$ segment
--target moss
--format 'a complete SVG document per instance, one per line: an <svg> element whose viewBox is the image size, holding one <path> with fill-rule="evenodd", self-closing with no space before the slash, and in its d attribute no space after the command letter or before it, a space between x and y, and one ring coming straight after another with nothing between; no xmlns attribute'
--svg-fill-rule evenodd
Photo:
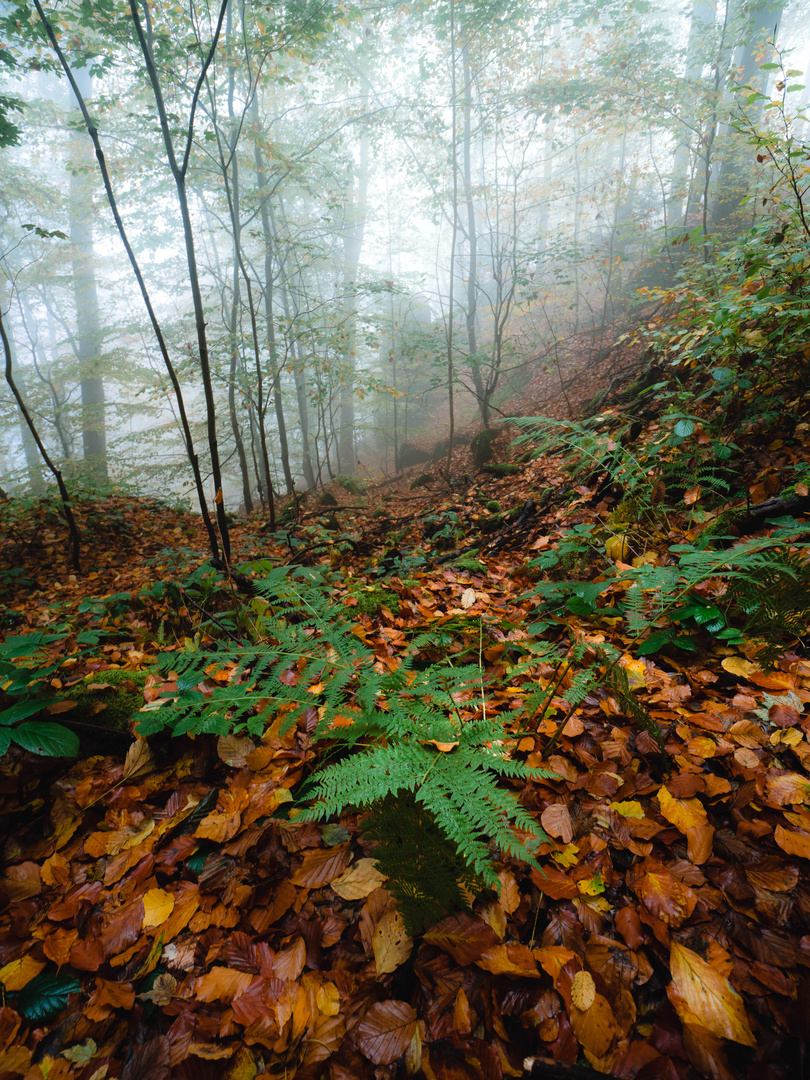
<svg viewBox="0 0 810 1080"><path fill-rule="evenodd" d="M486 565L481 562L470 555L464 555L459 558L454 560L453 564L457 569L466 570L473 573L485 573L487 569Z"/></svg>
<svg viewBox="0 0 810 1080"><path fill-rule="evenodd" d="M143 706L143 692L148 672L111 669L86 676L83 682L65 691L65 696L77 702L76 708L65 714L67 720L89 718L93 724L115 731L126 731L133 714ZM89 684L105 686L103 690L88 690Z"/></svg>
<svg viewBox="0 0 810 1080"><path fill-rule="evenodd" d="M338 502L334 495L330 492L323 492L318 498L319 504L323 506L337 506Z"/></svg>
<svg viewBox="0 0 810 1080"><path fill-rule="evenodd" d="M387 511L382 509L378 509L373 513L372 517L375 519L379 519L386 518L389 516Z"/></svg>
<svg viewBox="0 0 810 1080"><path fill-rule="evenodd" d="M488 500L485 504L485 509L493 513L498 513L502 510L500 501L496 500Z"/></svg>
<svg viewBox="0 0 810 1080"><path fill-rule="evenodd" d="M496 463L496 464L485 466L485 471L490 475L501 478L514 475L519 473L520 469L519 465L511 463Z"/></svg>
<svg viewBox="0 0 810 1080"><path fill-rule="evenodd" d="M395 615L399 613L399 597L394 591L378 586L371 586L352 590L352 594L357 600L357 609L361 612L376 617L384 606Z"/></svg>
<svg viewBox="0 0 810 1080"><path fill-rule="evenodd" d="M640 515L640 508L638 502L633 499L626 499L619 503L608 519L609 524L614 525L619 525L638 522Z"/></svg>
<svg viewBox="0 0 810 1080"><path fill-rule="evenodd" d="M479 523L480 532L486 534L496 532L502 527L504 519L503 514L495 514L488 518L482 519Z"/></svg>
<svg viewBox="0 0 810 1080"><path fill-rule="evenodd" d="M425 486L431 482L432 478L430 474L423 473L411 483L410 488L412 490Z"/></svg>

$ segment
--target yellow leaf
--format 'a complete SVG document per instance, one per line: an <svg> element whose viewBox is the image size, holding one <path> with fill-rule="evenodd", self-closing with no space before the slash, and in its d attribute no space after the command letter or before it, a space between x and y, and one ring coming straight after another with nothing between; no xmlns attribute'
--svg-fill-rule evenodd
<svg viewBox="0 0 810 1080"><path fill-rule="evenodd" d="M570 843L561 851L552 853L551 857L562 869L566 869L577 864L579 857L578 847L575 843Z"/></svg>
<svg viewBox="0 0 810 1080"><path fill-rule="evenodd" d="M605 887L600 874L598 874L591 878L580 880L576 883L580 894L586 896L597 896L605 891Z"/></svg>
<svg viewBox="0 0 810 1080"><path fill-rule="evenodd" d="M632 801L614 802L610 803L609 808L626 818L643 819L645 815L641 803L633 799Z"/></svg>
<svg viewBox="0 0 810 1080"><path fill-rule="evenodd" d="M685 835L688 829L707 824L706 810L697 798L681 799L674 798L664 786L658 791L658 799L662 815Z"/></svg>
<svg viewBox="0 0 810 1080"><path fill-rule="evenodd" d="M15 992L21 990L44 969L45 963L36 960L28 954L18 959L9 962L0 969L0 981L8 992Z"/></svg>
<svg viewBox="0 0 810 1080"><path fill-rule="evenodd" d="M647 687L647 671L646 666L643 660L628 657L622 659L621 665L627 675L630 689L638 689Z"/></svg>
<svg viewBox="0 0 810 1080"><path fill-rule="evenodd" d="M144 913L142 928L147 929L158 926L165 922L173 911L175 900L173 895L159 888L147 890L143 897L144 907Z"/></svg>
<svg viewBox="0 0 810 1080"><path fill-rule="evenodd" d="M374 932L372 943L375 960L376 972L378 976L395 971L409 956L413 947L413 939L408 936L402 918L395 909L389 908L382 916Z"/></svg>
<svg viewBox="0 0 810 1080"><path fill-rule="evenodd" d="M340 1006L339 995L339 991L335 984L331 982L327 982L319 987L316 994L316 1006L321 1014L329 1016L333 1016L338 1015Z"/></svg>
<svg viewBox="0 0 810 1080"><path fill-rule="evenodd" d="M730 673L749 680L751 676L760 670L757 665L740 656L725 657L721 662L723 669Z"/></svg>
<svg viewBox="0 0 810 1080"><path fill-rule="evenodd" d="M674 1007L683 1023L697 1025L705 1028L713 1034L750 1046L755 1046L755 1039L748 1022L742 999L727 979L696 953L677 942L673 942L670 955L671 983L667 990Z"/></svg>
<svg viewBox="0 0 810 1080"><path fill-rule="evenodd" d="M578 1010L585 1011L593 1004L595 998L596 992L595 984L592 975L586 971L578 971L573 978L571 989L571 1002Z"/></svg>
<svg viewBox="0 0 810 1080"><path fill-rule="evenodd" d="M627 537L622 534L611 536L605 543L605 552L608 558L615 562L626 562L632 553Z"/></svg>
<svg viewBox="0 0 810 1080"><path fill-rule="evenodd" d="M330 883L330 888L343 899L349 901L364 899L384 884L386 877L376 867L375 861L370 858L363 858Z"/></svg>

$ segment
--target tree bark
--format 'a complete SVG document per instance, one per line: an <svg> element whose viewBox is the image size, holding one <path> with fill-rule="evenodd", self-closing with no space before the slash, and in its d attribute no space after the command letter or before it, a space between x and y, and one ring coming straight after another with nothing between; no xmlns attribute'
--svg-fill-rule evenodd
<svg viewBox="0 0 810 1080"><path fill-rule="evenodd" d="M69 208L72 276L76 310L77 345L82 413L82 433L83 455L90 478L94 483L105 483L108 478L106 435L106 407L101 356L102 339L95 269L92 212L92 186L89 156L86 152L84 141L75 136L71 140L71 172L69 186ZM92 81L88 72L82 68L76 74L77 84L86 102L92 94Z"/></svg>

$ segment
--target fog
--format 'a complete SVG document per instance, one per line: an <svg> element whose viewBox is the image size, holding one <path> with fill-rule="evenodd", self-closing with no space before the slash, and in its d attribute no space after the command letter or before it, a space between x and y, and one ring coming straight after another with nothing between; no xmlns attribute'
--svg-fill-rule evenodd
<svg viewBox="0 0 810 1080"><path fill-rule="evenodd" d="M763 221L779 220L772 159L751 147L754 133L808 139L809 4L680 3L489 0L352 5L309 0L251 5L230 0L217 9L134 2L85 17L79 5L0 4L0 310L8 342L6 365L53 466L77 485L125 484L138 491L234 511L266 507L272 498L354 474L376 479L396 471L405 445L425 450L452 434L497 421L562 342L584 334L595 352L634 319L654 323L684 273L709 270L724 242ZM53 480L8 383L0 393L0 487L9 492L40 491ZM110 182L108 194L91 135L96 133ZM68 70L87 109L84 117L68 81Z"/></svg>

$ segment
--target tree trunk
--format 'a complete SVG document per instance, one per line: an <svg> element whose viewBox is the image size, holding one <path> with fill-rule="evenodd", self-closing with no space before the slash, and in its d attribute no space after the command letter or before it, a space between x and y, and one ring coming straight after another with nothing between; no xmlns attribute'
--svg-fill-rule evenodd
<svg viewBox="0 0 810 1080"><path fill-rule="evenodd" d="M71 173L69 187L69 207L72 273L77 325L77 350L82 410L82 432L83 454L90 478L95 483L105 483L108 477L105 412L106 405L101 355L101 333L94 256L92 208L92 160L87 150L85 141L77 135L71 139ZM86 101L92 93L92 81L88 72L83 69L76 73L77 83Z"/></svg>
<svg viewBox="0 0 810 1080"><path fill-rule="evenodd" d="M356 175L352 163L342 231L344 260L343 273L343 287L345 298L344 342L341 359L341 381L338 455L342 473L352 475L356 472L356 457L354 443L355 413L355 373L357 330L356 282L364 236L367 205L368 177L368 140L364 133L360 141L360 159Z"/></svg>

